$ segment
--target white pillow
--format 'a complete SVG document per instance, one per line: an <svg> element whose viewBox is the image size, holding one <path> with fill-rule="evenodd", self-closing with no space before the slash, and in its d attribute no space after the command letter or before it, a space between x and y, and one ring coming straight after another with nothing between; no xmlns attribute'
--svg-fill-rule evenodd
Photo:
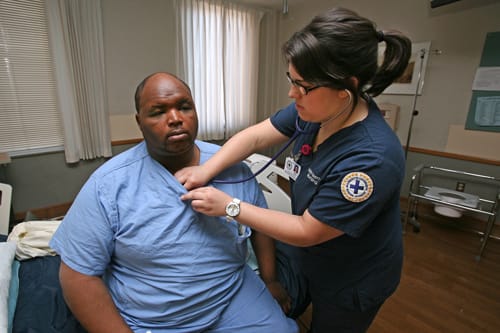
<svg viewBox="0 0 500 333"><path fill-rule="evenodd" d="M16 250L16 242L0 242L0 332L7 332L9 326L8 321L8 306L9 290L12 272L12 266Z"/></svg>
<svg viewBox="0 0 500 333"><path fill-rule="evenodd" d="M55 221L49 220L47 221L31 221L19 223L13 228L8 237L7 241L15 241L17 245L16 256L17 260L24 260L36 257L51 255L51 256L56 255L56 252L50 248L49 243L54 233L62 221Z"/></svg>

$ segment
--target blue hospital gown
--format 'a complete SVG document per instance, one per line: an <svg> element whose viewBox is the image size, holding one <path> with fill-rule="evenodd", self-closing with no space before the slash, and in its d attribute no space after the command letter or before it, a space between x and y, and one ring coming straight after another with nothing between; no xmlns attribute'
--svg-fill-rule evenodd
<svg viewBox="0 0 500 333"><path fill-rule="evenodd" d="M183 328L194 332L214 324L240 288L246 274L247 240L251 232L248 227L240 237L236 221L228 222L222 217L210 217L193 211L189 202L180 201L180 197L186 190L175 177L149 155L144 142L114 157L93 173L81 190L50 243L65 263L74 270L86 275L103 276L115 303L124 319L133 330L140 331L145 328L152 328L154 333L170 327ZM210 184L243 201L265 207L265 199L255 180L240 184ZM217 178L238 179L247 177L251 172L245 165L239 164L223 172ZM205 142L195 141L201 152L200 163L204 162L220 147Z"/></svg>

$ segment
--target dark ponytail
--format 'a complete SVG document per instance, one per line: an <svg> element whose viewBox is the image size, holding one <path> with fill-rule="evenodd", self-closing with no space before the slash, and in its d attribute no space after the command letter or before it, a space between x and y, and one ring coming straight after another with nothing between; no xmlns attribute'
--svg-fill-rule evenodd
<svg viewBox="0 0 500 333"><path fill-rule="evenodd" d="M374 23L350 10L343 8L333 8L318 15L306 26L294 34L283 46L282 50L286 61L294 66L303 79L312 84L326 86L337 89L345 89L350 90L354 98L354 107L357 103L359 96L366 93L372 96L377 96L398 77L402 74L407 66L411 53L411 43L409 39L397 31L389 30L383 32L377 30ZM382 65L378 68L378 46L380 41L384 41L387 45Z"/></svg>
<svg viewBox="0 0 500 333"><path fill-rule="evenodd" d="M381 36L386 45L382 64L381 64L372 80L371 85L366 91L366 93L372 96L378 96L391 84L404 73L411 55L411 41L405 36L398 31L391 30L377 32Z"/></svg>

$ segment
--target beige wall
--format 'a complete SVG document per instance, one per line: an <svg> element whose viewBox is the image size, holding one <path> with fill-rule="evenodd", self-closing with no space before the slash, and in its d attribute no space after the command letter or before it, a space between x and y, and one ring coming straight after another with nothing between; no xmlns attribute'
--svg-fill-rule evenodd
<svg viewBox="0 0 500 333"><path fill-rule="evenodd" d="M162 71L175 72L175 17L173 11L173 1L155 0L102 0L104 28L105 58L108 95L108 106L110 114L111 137L113 141L138 138L142 137L134 118L135 110L133 97L136 87L142 79L153 72Z"/></svg>
<svg viewBox="0 0 500 333"><path fill-rule="evenodd" d="M107 81L108 105L111 115L133 114L135 111L133 97L136 87L145 76L157 71L175 72L175 17L173 13L173 1L157 0L102 0L106 73Z"/></svg>

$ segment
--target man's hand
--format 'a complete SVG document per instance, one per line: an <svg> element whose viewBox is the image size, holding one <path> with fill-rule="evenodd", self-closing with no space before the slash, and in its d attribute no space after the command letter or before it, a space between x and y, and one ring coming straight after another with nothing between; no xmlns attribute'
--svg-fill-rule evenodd
<svg viewBox="0 0 500 333"><path fill-rule="evenodd" d="M177 171L174 175L179 182L188 190L205 185L210 179L209 175L202 168L202 166L193 166L189 167L186 167L182 169Z"/></svg>
<svg viewBox="0 0 500 333"><path fill-rule="evenodd" d="M277 281L271 281L273 282L266 283L266 285L272 295L276 300L281 307L284 313L288 314L291 309L291 299L284 287Z"/></svg>

